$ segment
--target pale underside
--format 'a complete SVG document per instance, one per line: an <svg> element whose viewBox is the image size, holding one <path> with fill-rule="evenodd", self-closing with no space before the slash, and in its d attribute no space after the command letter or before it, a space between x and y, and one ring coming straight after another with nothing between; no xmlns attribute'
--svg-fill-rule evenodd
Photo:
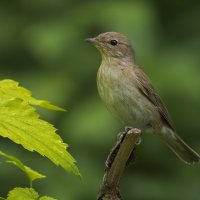
<svg viewBox="0 0 200 200"><path fill-rule="evenodd" d="M137 88L137 84L138 84L136 75L132 67L124 65L120 63L111 64L110 62L115 62L115 60L111 61L107 60L103 61L98 71L97 79L98 79L97 83L99 93L101 98L106 105L107 109L126 126L130 126L141 129L141 130L145 130L152 127L155 130L160 131L162 127L160 124L161 118L158 110L155 105L153 105L151 101L148 100L146 96L142 95L140 90Z"/></svg>

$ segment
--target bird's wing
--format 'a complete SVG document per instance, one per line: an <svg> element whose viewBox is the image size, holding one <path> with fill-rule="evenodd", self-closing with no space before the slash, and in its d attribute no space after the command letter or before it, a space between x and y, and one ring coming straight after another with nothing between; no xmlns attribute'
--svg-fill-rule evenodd
<svg viewBox="0 0 200 200"><path fill-rule="evenodd" d="M174 130L174 127L172 121L166 108L164 104L159 96L155 91L149 79L145 73L138 67L136 66L134 70L135 74L137 78L138 84L138 88L144 96L150 100L153 104L154 105L158 108L159 113L163 121L173 130Z"/></svg>

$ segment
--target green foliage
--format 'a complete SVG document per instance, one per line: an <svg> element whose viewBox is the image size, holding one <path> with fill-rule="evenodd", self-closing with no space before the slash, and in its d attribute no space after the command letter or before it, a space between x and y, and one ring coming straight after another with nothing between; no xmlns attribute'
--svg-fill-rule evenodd
<svg viewBox="0 0 200 200"><path fill-rule="evenodd" d="M45 166L45 172L48 176L48 188L45 181L33 182L40 194L52 194L60 200L72 200L83 199L92 200L96 195L102 178L105 158L116 139L117 133L124 128L109 114L100 100L96 87L96 74L100 61L99 53L89 45L84 42L85 38L94 36L100 32L111 31L118 31L127 35L131 40L135 50L136 63L141 66L151 79L154 86L166 104L178 132L196 151L200 152L200 125L199 121L200 111L200 65L200 30L199 26L200 10L200 1L162 1L158 0L150 1L146 0L100 1L65 0L35 1L21 0L23 1L0 1L0 28L0 78L9 77L18 81L31 90L35 97L49 100L65 108L69 108L69 112L65 114L58 112L43 112L42 116L53 123L60 130L59 134L66 141L70 141L70 150L79 162L84 179L84 184L78 184L76 179L61 170L56 171L49 161ZM150 134L143 134L142 142L136 152L136 164L127 170L121 183L123 199L162 200L199 200L199 188L200 184L199 171L199 164L191 167L183 165L159 139ZM0 179L0 193L5 195L10 185L9 181L10 171L5 168ZM2 139L0 145L4 152L10 152L14 145ZM27 155L17 151L15 155L22 160L27 160ZM33 166L40 162L40 157L28 161ZM14 185L19 184L19 179L12 179Z"/></svg>
<svg viewBox="0 0 200 200"><path fill-rule="evenodd" d="M39 196L37 192L32 188L15 188L9 192L7 200L37 200Z"/></svg>
<svg viewBox="0 0 200 200"><path fill-rule="evenodd" d="M0 151L0 156L3 156L7 158L8 160L7 162L15 165L23 171L27 176L29 180L30 184L30 186L32 186L32 182L35 180L43 178L45 178L45 176L33 170L27 166L22 163L19 159L13 156L11 156Z"/></svg>
<svg viewBox="0 0 200 200"><path fill-rule="evenodd" d="M48 109L59 110L64 110L45 101L36 99L32 97L30 92L24 88L19 86L17 82L10 80L4 80L0 82L0 136L8 138L18 144L20 144L26 149L30 151L35 151L42 155L47 157L54 163L64 168L65 170L70 171L77 175L80 175L77 167L76 167L74 158L72 157L66 149L68 145L63 143L61 138L55 133L56 129L50 124L45 121L41 120L35 110L31 105L37 105Z"/></svg>
<svg viewBox="0 0 200 200"><path fill-rule="evenodd" d="M51 197L45 196L43 196L38 199L40 200L57 200Z"/></svg>
<svg viewBox="0 0 200 200"><path fill-rule="evenodd" d="M15 188L9 192L8 196L9 197L5 199L8 200L57 200L55 199L50 197L44 196L43 197L39 197L39 194L32 188Z"/></svg>
<svg viewBox="0 0 200 200"><path fill-rule="evenodd" d="M64 109L54 105L49 102L45 100L38 100L32 97L30 91L20 86L19 85L18 83L12 80L7 80L9 79L0 81L0 99L1 103L0 105L8 104L10 101L20 99L24 104L29 105L29 104L34 105L40 106L44 108L54 110L61 111L65 111ZM12 113L14 114L14 109Z"/></svg>

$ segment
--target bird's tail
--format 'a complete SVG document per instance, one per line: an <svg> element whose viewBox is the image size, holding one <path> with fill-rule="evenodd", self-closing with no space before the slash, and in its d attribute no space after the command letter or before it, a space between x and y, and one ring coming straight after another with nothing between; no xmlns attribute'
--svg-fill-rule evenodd
<svg viewBox="0 0 200 200"><path fill-rule="evenodd" d="M192 164L200 161L200 155L196 152L190 147L175 133L170 129L167 128L162 135L162 139L166 142L170 149L183 161L188 164Z"/></svg>

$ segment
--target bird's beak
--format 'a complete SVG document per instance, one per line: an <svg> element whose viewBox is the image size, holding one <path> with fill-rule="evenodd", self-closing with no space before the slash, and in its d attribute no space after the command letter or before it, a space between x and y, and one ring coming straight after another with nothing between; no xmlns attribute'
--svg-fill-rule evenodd
<svg viewBox="0 0 200 200"><path fill-rule="evenodd" d="M89 38L85 39L85 41L95 45L99 43L96 38Z"/></svg>

